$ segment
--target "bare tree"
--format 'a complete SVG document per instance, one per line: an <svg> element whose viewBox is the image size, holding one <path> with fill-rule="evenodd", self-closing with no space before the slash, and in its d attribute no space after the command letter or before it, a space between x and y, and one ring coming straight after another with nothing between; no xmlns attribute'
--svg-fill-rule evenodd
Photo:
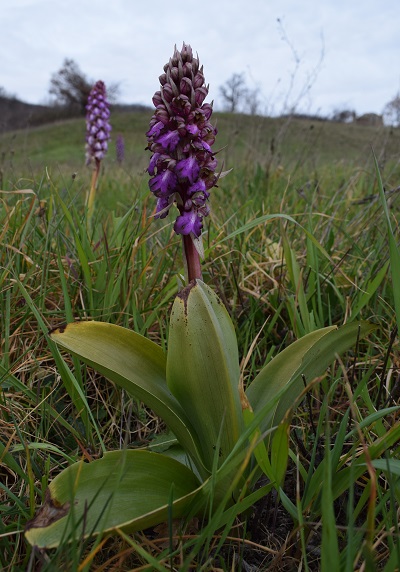
<svg viewBox="0 0 400 572"><path fill-rule="evenodd" d="M51 76L49 94L55 98L56 104L67 107L74 113L85 114L85 109L87 102L88 96L95 82L87 77L80 69L77 63L71 59L65 59L61 68ZM119 88L118 84L113 84L107 87L107 94L109 101L115 100L118 93Z"/></svg>
<svg viewBox="0 0 400 572"><path fill-rule="evenodd" d="M224 85L220 86L219 90L222 96L227 110L233 113L238 111L239 107L245 99L246 95L248 91L246 86L244 77L244 73L234 73L225 83Z"/></svg>
<svg viewBox="0 0 400 572"><path fill-rule="evenodd" d="M393 99L386 104L383 110L383 115L385 123L396 127L400 127L400 91Z"/></svg>
<svg viewBox="0 0 400 572"><path fill-rule="evenodd" d="M283 100L282 112L287 115L294 114L298 108L300 103L306 98L309 98L311 90L318 78L325 55L323 37L321 37L322 44L318 62L312 69L307 71L303 82L299 87L298 77L302 64L302 60L286 32L283 21L279 18L277 18L278 27L280 32L282 41L287 44L291 52L294 64L293 69L290 75L290 80L288 88Z"/></svg>
<svg viewBox="0 0 400 572"><path fill-rule="evenodd" d="M90 91L93 84L80 69L76 62L71 59L65 59L61 68L51 76L49 94L55 98L56 104L70 108L72 112L76 112L81 114L85 114L85 108Z"/></svg>

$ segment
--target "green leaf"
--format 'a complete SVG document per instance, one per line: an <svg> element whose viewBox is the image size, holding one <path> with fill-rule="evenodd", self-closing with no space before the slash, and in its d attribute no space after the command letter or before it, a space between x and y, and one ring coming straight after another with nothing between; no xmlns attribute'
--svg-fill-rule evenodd
<svg viewBox="0 0 400 572"><path fill-rule="evenodd" d="M223 304L212 290L201 281L198 280L182 290L175 299L171 315L167 364L167 384L180 403L193 424L201 445L204 462L207 468L211 469L215 455L219 455L221 462L225 459L239 438L243 425L238 387L240 374L238 352L236 337L232 322ZM221 448L216 452L218 440Z"/></svg>
<svg viewBox="0 0 400 572"><path fill-rule="evenodd" d="M366 454L362 453L356 459L349 461L354 454L354 450L350 450L347 454L342 457L341 462L342 467L337 470L333 476L332 481L332 493L334 501L350 487L352 482L356 482L363 474L366 470ZM400 422L397 422L389 428L386 434L370 443L368 447L368 458L374 462L377 458L381 456L392 447L400 440ZM321 509L320 504L317 499L313 506L313 511L317 514ZM307 506L311 499L304 499L304 506ZM350 462L350 466L346 463Z"/></svg>
<svg viewBox="0 0 400 572"><path fill-rule="evenodd" d="M400 330L400 253L392 227L389 209L386 201L385 192L381 176L377 159L375 153L373 153L378 186L379 193L386 221L387 230L389 245L390 264L393 286L393 293L396 316L396 321L399 332Z"/></svg>
<svg viewBox="0 0 400 572"><path fill-rule="evenodd" d="M284 489L280 489L279 492L279 497L285 510L289 513L293 520L296 522L296 521L301 522L302 515L301 511L298 510L298 508L289 498L283 490Z"/></svg>
<svg viewBox="0 0 400 572"><path fill-rule="evenodd" d="M373 428L375 433L378 433L375 424L383 417L399 410L400 408L399 406L394 406L382 409L381 409L369 415L360 421L358 422L357 426L345 435L344 440L346 441L350 440L353 435L358 433L359 429L363 429L366 427L374 426ZM386 434L386 429L382 435L377 436L383 436L383 434Z"/></svg>
<svg viewBox="0 0 400 572"><path fill-rule="evenodd" d="M103 457L90 463L81 462L73 464L61 473L50 483L44 504L33 519L27 523L25 535L30 544L43 548L57 547L61 542L68 542L120 528L127 531L140 530L167 520L171 509L173 518L178 518L188 511L196 495L200 494L199 482L193 473L179 462L163 455L142 450L122 450L105 453Z"/></svg>
<svg viewBox="0 0 400 572"><path fill-rule="evenodd" d="M271 464L274 471L276 483L278 486L282 486L285 476L288 462L289 452L289 429L290 427L288 422L282 422L277 428L272 437L271 444Z"/></svg>
<svg viewBox="0 0 400 572"><path fill-rule="evenodd" d="M293 311L296 315L296 319L292 320L295 328L297 337L300 337L300 334L307 333L316 328L311 328L310 313L307 304L306 296L303 284L302 273L294 251L290 246L284 227L282 220L281 223L281 235L284 254L292 289L296 293L295 302L293 299ZM296 310L298 305L299 312Z"/></svg>
<svg viewBox="0 0 400 572"><path fill-rule="evenodd" d="M389 261L387 261L380 270L374 277L369 280L363 288L363 290L360 295L355 306L351 308L351 313L350 320L354 319L360 312L369 302L371 298L375 293L379 287L381 283L387 274L387 272L389 265Z"/></svg>
<svg viewBox="0 0 400 572"><path fill-rule="evenodd" d="M336 357L356 344L358 337L362 338L377 327L367 322L345 324L339 330L334 326L321 329L313 332L296 341L271 360L260 372L246 390L246 395L253 409L255 414L268 404L279 391L286 388L281 398L273 410L266 415L260 427L261 433L273 425L278 425L285 415L293 406L304 389L304 380L308 383L323 373Z"/></svg>
<svg viewBox="0 0 400 572"><path fill-rule="evenodd" d="M77 322L58 329L52 332L51 337L56 343L76 356L135 397L143 402L162 418L178 439L180 443L191 456L200 472L203 476L207 476L207 472L202 465L194 431L188 418L181 406L168 388L166 382L165 372L166 368L166 356L159 346L142 336L130 330L111 324L99 322Z"/></svg>
<svg viewBox="0 0 400 572"><path fill-rule="evenodd" d="M385 472L393 474L400 477L400 460L391 458L387 459L379 459L373 460L371 464L377 469L379 469Z"/></svg>
<svg viewBox="0 0 400 572"><path fill-rule="evenodd" d="M28 476L21 467L19 463L17 462L9 451L7 447L0 441L0 466L4 466L15 472L17 474L24 480L28 480Z"/></svg>
<svg viewBox="0 0 400 572"><path fill-rule="evenodd" d="M340 572L340 557L338 541L338 537L332 491L332 455L330 445L330 438L329 423L327 423L327 430L326 441L327 445L325 449L324 466L324 474L322 494L322 531L321 554L321 568L322 572L329 571L335 572Z"/></svg>
<svg viewBox="0 0 400 572"><path fill-rule="evenodd" d="M261 440L261 433L258 426L250 438L250 443L255 438L257 442L254 448L253 453L259 467L272 483L275 485L276 481L276 477L274 469L270 462L267 449L265 444L265 440ZM254 426L254 413L250 407L243 407L243 417L246 428L249 428L253 424Z"/></svg>

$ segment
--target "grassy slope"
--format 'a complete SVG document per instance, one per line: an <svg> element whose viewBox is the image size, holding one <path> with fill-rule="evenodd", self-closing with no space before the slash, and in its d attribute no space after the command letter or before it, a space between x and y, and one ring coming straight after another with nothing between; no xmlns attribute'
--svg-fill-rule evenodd
<svg viewBox="0 0 400 572"><path fill-rule="evenodd" d="M382 153L386 160L396 159L400 145L400 129L368 127L354 124L345 124L290 118L264 118L216 113L213 117L219 131L216 145L224 149L221 154L227 166L250 163L266 166L271 158L291 171L300 164L309 168L318 168L341 161L355 165L363 162L372 145L378 155ZM84 137L84 120L75 119L0 135L0 148L6 162L11 160L16 170L25 169L28 160L33 168L56 163L77 169L82 167L82 141ZM114 114L112 121L114 142L118 132L124 135L128 165L146 167L148 156L143 151L146 145L145 132L148 128L149 114L144 112ZM115 148L112 141L110 148L109 160L115 160Z"/></svg>

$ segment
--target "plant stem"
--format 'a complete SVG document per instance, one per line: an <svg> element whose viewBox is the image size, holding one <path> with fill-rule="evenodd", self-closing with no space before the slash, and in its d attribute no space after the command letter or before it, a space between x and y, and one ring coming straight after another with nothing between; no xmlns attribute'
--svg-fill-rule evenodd
<svg viewBox="0 0 400 572"><path fill-rule="evenodd" d="M201 265L200 261L200 257L198 252L196 248L190 235L183 235L183 242L184 258L186 262L185 267L187 275L187 279L188 283L195 279L202 279Z"/></svg>
<svg viewBox="0 0 400 572"><path fill-rule="evenodd" d="M95 159L95 167L92 174L91 185L90 190L87 201L87 220L90 222L93 214L95 198L98 178L100 170L100 165L101 163L99 159Z"/></svg>

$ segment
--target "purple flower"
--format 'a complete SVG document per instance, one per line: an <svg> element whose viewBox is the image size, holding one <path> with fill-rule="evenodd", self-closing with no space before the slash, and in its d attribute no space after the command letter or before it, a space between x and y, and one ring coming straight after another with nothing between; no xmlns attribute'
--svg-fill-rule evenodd
<svg viewBox="0 0 400 572"><path fill-rule="evenodd" d="M148 168L150 190L157 198L156 218L164 218L174 202L180 213L173 228L177 234L190 235L200 237L203 225L203 217L208 215L209 209L207 202L209 198L209 190L216 185L218 177L215 173L217 163L211 148L214 142L217 131L209 122L212 112L212 105L204 102L208 92L198 58L194 58L190 45L183 44L181 51L175 50L173 56L164 67L164 72L160 77L160 90L155 93L153 99L155 110L147 132L148 148L153 154Z"/></svg>
<svg viewBox="0 0 400 572"><path fill-rule="evenodd" d="M109 121L110 114L109 105L106 96L106 90L104 82L98 81L92 89L88 97L88 102L86 106L86 163L87 165L94 161L102 161L108 148L108 143L110 136L111 127Z"/></svg>
<svg viewBox="0 0 400 572"><path fill-rule="evenodd" d="M167 216L170 206L170 202L169 198L164 197L160 197L157 201L156 212L157 214L157 218L164 218Z"/></svg>
<svg viewBox="0 0 400 572"><path fill-rule="evenodd" d="M186 178L190 183L192 183L197 180L200 170L200 166L196 159L193 155L189 157L178 162L175 169L176 174L182 179Z"/></svg>
<svg viewBox="0 0 400 572"><path fill-rule="evenodd" d="M173 193L176 186L177 180L176 174L167 168L165 171L162 171L151 179L149 183L151 191L158 197L169 197Z"/></svg>
<svg viewBox="0 0 400 572"><path fill-rule="evenodd" d="M125 156L125 145L124 138L122 134L118 134L116 140L116 155L117 161L120 165L123 161Z"/></svg>
<svg viewBox="0 0 400 572"><path fill-rule="evenodd" d="M156 138L156 142L160 144L166 152L167 151L173 151L176 147L178 145L179 139L179 135L178 131L174 130L175 131L169 131L160 135Z"/></svg>
<svg viewBox="0 0 400 572"><path fill-rule="evenodd" d="M147 169L149 174L152 176L155 174L155 169L157 165L157 163L160 157L160 153L154 153L152 157L151 158L148 169Z"/></svg>
<svg viewBox="0 0 400 572"><path fill-rule="evenodd" d="M147 133L146 132L147 137L158 136L162 130L164 126L162 122L160 121L156 121L152 126Z"/></svg>
<svg viewBox="0 0 400 572"><path fill-rule="evenodd" d="M202 228L202 222L201 218L198 214L195 209L192 209L188 211L184 211L181 215L177 217L174 227L175 232L178 234L189 235L187 234L193 233L196 237L200 236Z"/></svg>
<svg viewBox="0 0 400 572"><path fill-rule="evenodd" d="M205 182L201 179L197 179L187 190L187 195L191 197L193 195L197 192L202 192L206 191L206 186ZM209 195L209 193L206 194Z"/></svg>

